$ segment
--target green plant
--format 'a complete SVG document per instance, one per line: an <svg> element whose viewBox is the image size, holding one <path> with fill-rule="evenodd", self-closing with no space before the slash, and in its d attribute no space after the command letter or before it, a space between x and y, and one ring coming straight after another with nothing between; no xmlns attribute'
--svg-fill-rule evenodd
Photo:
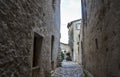
<svg viewBox="0 0 120 77"><path fill-rule="evenodd" d="M64 53L62 51L61 54L61 58L63 62L64 57Z"/></svg>

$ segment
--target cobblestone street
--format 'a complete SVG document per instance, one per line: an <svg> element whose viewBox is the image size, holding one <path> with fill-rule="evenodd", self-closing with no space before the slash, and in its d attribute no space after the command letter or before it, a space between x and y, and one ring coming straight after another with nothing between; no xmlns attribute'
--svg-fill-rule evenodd
<svg viewBox="0 0 120 77"><path fill-rule="evenodd" d="M52 77L83 77L83 73L82 70L79 65L73 62L69 61L63 61L62 63L62 67L57 68L52 75Z"/></svg>

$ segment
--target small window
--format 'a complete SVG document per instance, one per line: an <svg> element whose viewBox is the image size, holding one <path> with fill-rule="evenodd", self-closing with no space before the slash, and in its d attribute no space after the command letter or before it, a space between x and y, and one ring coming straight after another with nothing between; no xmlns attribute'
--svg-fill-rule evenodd
<svg viewBox="0 0 120 77"><path fill-rule="evenodd" d="M52 0L52 6L54 11L55 11L55 7L56 3L55 0Z"/></svg>
<svg viewBox="0 0 120 77"><path fill-rule="evenodd" d="M52 34L51 39L51 68L54 69L54 62L53 55L54 43L54 36Z"/></svg>
<svg viewBox="0 0 120 77"><path fill-rule="evenodd" d="M100 49L98 47L98 41L99 40L95 39L96 49Z"/></svg>
<svg viewBox="0 0 120 77"><path fill-rule="evenodd" d="M80 23L79 23L77 24L76 25L76 29L80 29Z"/></svg>

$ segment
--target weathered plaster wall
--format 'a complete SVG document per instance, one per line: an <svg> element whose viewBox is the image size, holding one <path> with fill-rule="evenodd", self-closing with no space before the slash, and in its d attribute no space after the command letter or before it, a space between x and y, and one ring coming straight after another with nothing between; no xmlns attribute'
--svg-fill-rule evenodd
<svg viewBox="0 0 120 77"><path fill-rule="evenodd" d="M79 54L78 56L79 50L79 44L78 46L79 41L79 37L80 29L77 27L78 23L80 28L81 20L82 19L78 19L78 20L71 21L70 24L69 22L67 26L69 30L68 32L69 38L69 42L70 52L72 53L70 53L73 61L78 62L79 58Z"/></svg>

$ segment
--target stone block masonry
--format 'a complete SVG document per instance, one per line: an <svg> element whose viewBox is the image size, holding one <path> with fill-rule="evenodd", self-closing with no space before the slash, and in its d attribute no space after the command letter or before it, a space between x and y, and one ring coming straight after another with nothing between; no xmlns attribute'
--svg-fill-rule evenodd
<svg viewBox="0 0 120 77"><path fill-rule="evenodd" d="M56 60L57 56L56 56L58 49L59 45L60 33L60 22L59 24L60 17L59 13L60 7L60 1L58 0L0 0L0 77L33 77L37 76L42 77L48 77L49 74L51 69L51 61L55 61L54 62L54 69L56 66ZM51 41L52 37L52 35L54 39L55 40ZM52 58L52 60L51 59L51 55L53 55ZM53 8L54 5L54 10ZM55 4L56 2L56 6Z"/></svg>
<svg viewBox="0 0 120 77"><path fill-rule="evenodd" d="M84 33L83 52L83 64L85 68L89 71L96 77L120 77L120 42L120 21L119 23L120 17L120 1L118 0L82 0L83 2L83 12L84 16L83 17L84 29Z"/></svg>

